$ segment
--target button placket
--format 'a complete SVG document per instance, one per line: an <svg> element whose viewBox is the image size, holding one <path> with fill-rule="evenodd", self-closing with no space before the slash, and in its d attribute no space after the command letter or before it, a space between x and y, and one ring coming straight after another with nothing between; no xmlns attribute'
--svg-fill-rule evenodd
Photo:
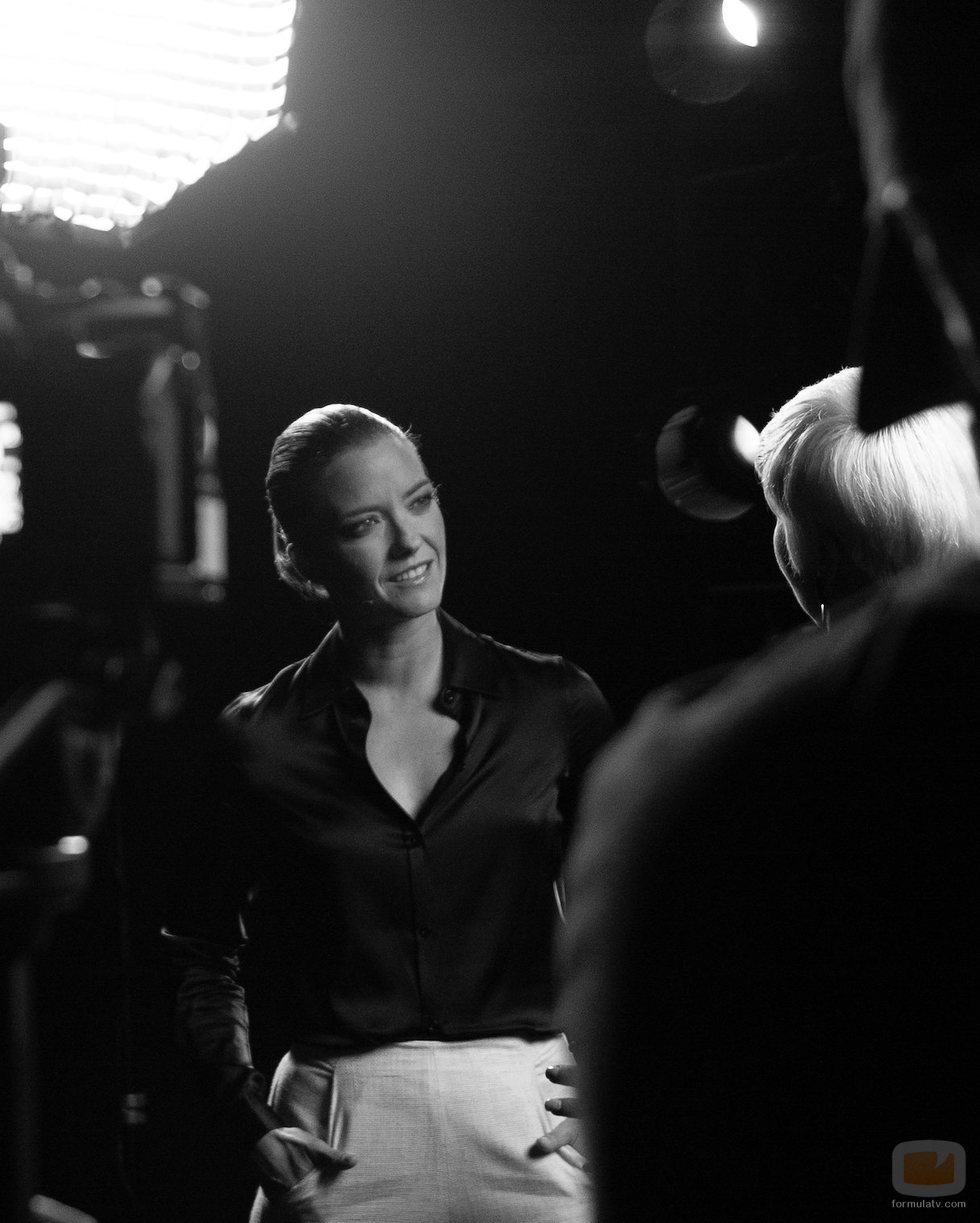
<svg viewBox="0 0 980 1223"><path fill-rule="evenodd" d="M442 1029L440 1019L429 1011L426 944L436 932L426 919L426 905L423 898L425 891L423 880L425 869L424 856L410 851L424 848L424 839L419 829L413 826L403 830L402 839L407 851L408 870L412 881L410 887L412 911L411 920L411 931L414 937L416 964L418 973L421 1029L427 1036L438 1036Z"/></svg>

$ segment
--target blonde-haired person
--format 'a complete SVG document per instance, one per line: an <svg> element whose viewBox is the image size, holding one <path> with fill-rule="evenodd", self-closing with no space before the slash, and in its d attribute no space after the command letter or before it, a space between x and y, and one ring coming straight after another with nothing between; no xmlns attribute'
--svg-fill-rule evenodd
<svg viewBox="0 0 980 1223"><path fill-rule="evenodd" d="M776 412L761 433L755 466L768 504L776 518L774 548L778 564L802 608L816 623L828 624L831 607L910 567L962 553L980 552L980 488L971 437L972 410L965 404L949 404L908 416L873 434L862 431L856 419L861 368L849 367L804 388Z"/></svg>
<svg viewBox="0 0 980 1223"><path fill-rule="evenodd" d="M684 682L652 694L589 772L571 854L569 923L563 945L565 1030L574 1038L600 1223L701 1223L705 1220L873 1220L897 1205L964 1205L965 1149L976 1130L976 1090L962 1053L975 1042L978 823L975 767L980 746L980 557L973 546L946 551L875 586L824 633L796 633L729 672L708 690ZM851 401L846 422L816 449L832 458L813 487L805 426L787 424L770 494L802 594L817 603L799 576L825 579L824 607L844 590L840 505L873 505L870 534L891 542L888 565L900 558L909 487L930 490L930 513L957 504L963 471L975 472L980 426L949 445L932 407L964 399L980 414L980 176L980 78L975 69L980 7L972 0L925 6L898 0L857 0L850 6L849 95L858 116L872 228L860 321L863 362L855 429L853 373L837 379ZM806 545L829 537L836 548L826 574ZM767 480L771 448L796 407L770 427L760 461ZM833 417L830 407L799 406L800 418ZM921 547L936 546L922 529L922 507L913 514ZM874 579L874 569L860 551L859 576ZM637 1145L648 1155L638 1175ZM652 1004L636 1005L643 985Z"/></svg>

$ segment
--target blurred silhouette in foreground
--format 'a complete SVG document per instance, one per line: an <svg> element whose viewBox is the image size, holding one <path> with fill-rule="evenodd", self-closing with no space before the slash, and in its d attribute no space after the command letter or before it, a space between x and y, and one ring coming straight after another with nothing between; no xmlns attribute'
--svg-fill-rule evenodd
<svg viewBox="0 0 980 1223"><path fill-rule="evenodd" d="M652 695L591 771L571 866L563 1022L577 1052L601 1220L872 1219L891 1213L893 1202L958 1193L962 1166L934 1148L951 1142L975 1151L975 1087L976 771L980 677L980 563L969 549L902 574L836 612L830 631L798 633L718 679L683 683ZM980 404L980 368L974 330L980 320L978 148L980 113L974 58L980 9L962 1L935 6L862 0L852 10L846 71L869 187L870 244L855 326L860 379L858 422L868 434L938 403ZM910 1161L895 1150L907 1142L924 1148ZM807 610L834 600L805 593Z"/></svg>

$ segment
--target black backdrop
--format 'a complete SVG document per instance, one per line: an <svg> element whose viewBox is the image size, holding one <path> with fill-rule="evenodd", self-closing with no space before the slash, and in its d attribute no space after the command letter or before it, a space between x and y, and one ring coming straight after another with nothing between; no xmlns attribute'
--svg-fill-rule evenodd
<svg viewBox="0 0 980 1223"><path fill-rule="evenodd" d="M425 457L442 488L451 542L446 607L466 623L521 647L564 652L591 671L624 719L643 692L677 674L747 652L800 618L771 560L768 516L761 507L728 524L695 523L665 503L656 486L652 451L659 426L681 405L711 399L730 403L758 423L797 389L847 363L850 310L862 251L862 189L841 87L843 4L789 0L760 4L772 38L756 80L729 103L699 107L664 95L650 75L642 44L650 3L573 0L307 0L298 23L288 96L299 123L250 146L144 222L126 251L55 242L27 227L14 237L22 258L61 282L106 270L130 277L167 269L209 293L223 475L230 513L231 585L223 607L172 615L166 626L188 672L188 707L176 724L131 727L116 800L96 848L96 880L83 908L61 922L42 965L40 1034L43 1054L43 1190L109 1220L234 1219L250 1189L194 1098L169 1036L169 981L155 939L188 832L210 716L230 695L312 648L323 625L274 581L261 480L272 437L301 410L334 400L361 403L421 432ZM120 1127L118 1100L129 1089L148 1093L147 1123ZM138 1214L123 1191L120 1165L134 1185ZM273 1031L259 1053L275 1056Z"/></svg>
<svg viewBox="0 0 980 1223"><path fill-rule="evenodd" d="M770 4L773 50L754 85L726 105L695 107L665 96L648 72L642 44L648 4L567 2L307 3L299 25L289 91L299 130L268 138L210 174L145 224L130 255L145 268L178 271L211 293L226 486L232 509L233 609L248 648L238 652L233 684L260 681L276 661L306 651L310 622L273 583L260 486L271 439L298 412L327 401L360 402L421 431L428 462L444 490L452 550L447 605L469 623L531 648L563 649L596 671L624 712L648 685L719 653L737 652L770 630L770 602L786 608L778 585L729 617L704 614L707 602L731 606L718 587L775 584L764 512L730 527L689 527L660 497L653 483L652 440L667 414L690 399L720 392L759 423L795 390L845 363L850 306L861 247L861 192L839 78L843 17L838 5Z"/></svg>

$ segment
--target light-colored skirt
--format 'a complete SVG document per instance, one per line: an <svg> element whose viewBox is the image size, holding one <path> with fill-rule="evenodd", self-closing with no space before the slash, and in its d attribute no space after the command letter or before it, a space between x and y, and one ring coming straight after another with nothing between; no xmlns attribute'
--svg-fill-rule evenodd
<svg viewBox="0 0 980 1223"><path fill-rule="evenodd" d="M273 1207L260 1191L252 1209L251 1223L533 1223L590 1223L593 1217L590 1185L582 1157L571 1147L540 1157L528 1153L534 1141L562 1120L544 1109L544 1100L568 1093L545 1078L545 1067L572 1061L564 1036L535 1039L500 1037L454 1042L414 1041L362 1052L338 1052L311 1045L294 1046L278 1065L269 1100L286 1125L301 1127L358 1159L354 1168L307 1177Z"/></svg>

